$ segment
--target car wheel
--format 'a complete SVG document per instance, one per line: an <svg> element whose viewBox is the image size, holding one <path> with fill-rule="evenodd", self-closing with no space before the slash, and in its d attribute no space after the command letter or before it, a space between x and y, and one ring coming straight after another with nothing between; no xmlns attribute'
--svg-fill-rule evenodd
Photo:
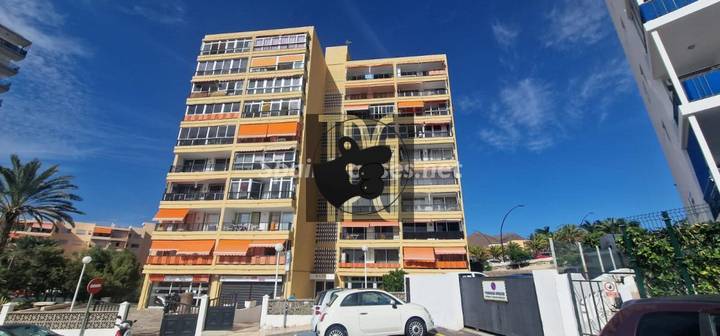
<svg viewBox="0 0 720 336"><path fill-rule="evenodd" d="M415 317L408 320L406 324L405 331L405 336L425 336L427 332L425 324L423 320L419 318Z"/></svg>
<svg viewBox="0 0 720 336"><path fill-rule="evenodd" d="M348 336L347 332L344 327L336 325L332 326L326 331L325 336Z"/></svg>

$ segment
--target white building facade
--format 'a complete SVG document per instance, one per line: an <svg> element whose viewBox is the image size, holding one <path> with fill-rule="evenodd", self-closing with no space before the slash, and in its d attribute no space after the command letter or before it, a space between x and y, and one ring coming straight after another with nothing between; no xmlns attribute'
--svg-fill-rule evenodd
<svg viewBox="0 0 720 336"><path fill-rule="evenodd" d="M720 155L720 37L720 0L606 0L606 4L642 96L648 113L671 169L679 195L685 206L708 205L715 219L720 213L720 196L718 190Z"/></svg>

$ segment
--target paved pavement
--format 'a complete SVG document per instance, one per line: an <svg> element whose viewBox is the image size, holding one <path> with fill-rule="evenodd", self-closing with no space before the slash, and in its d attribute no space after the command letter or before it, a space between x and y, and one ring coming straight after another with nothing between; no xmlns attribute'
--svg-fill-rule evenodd
<svg viewBox="0 0 720 336"><path fill-rule="evenodd" d="M439 328L433 336L495 336L491 334L478 331L466 329L459 331L453 331ZM278 330L279 333L271 335L276 336L315 336L315 334L309 331L297 331L284 333Z"/></svg>

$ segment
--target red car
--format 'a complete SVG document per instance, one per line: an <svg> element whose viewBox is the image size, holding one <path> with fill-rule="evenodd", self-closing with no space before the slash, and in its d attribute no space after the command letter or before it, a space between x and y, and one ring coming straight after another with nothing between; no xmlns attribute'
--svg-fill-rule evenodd
<svg viewBox="0 0 720 336"><path fill-rule="evenodd" d="M620 311L615 314L601 331L600 336L720 336L720 294L711 296L691 296L654 298L629 301L623 305Z"/></svg>

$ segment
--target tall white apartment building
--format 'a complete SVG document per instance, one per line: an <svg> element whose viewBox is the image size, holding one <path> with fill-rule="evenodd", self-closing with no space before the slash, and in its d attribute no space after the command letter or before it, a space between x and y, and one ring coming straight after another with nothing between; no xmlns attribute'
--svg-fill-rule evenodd
<svg viewBox="0 0 720 336"><path fill-rule="evenodd" d="M607 7L637 82L649 115L670 166L680 196L685 206L708 204L715 219L720 212L720 196L718 192L720 149L720 0L606 0Z"/></svg>

